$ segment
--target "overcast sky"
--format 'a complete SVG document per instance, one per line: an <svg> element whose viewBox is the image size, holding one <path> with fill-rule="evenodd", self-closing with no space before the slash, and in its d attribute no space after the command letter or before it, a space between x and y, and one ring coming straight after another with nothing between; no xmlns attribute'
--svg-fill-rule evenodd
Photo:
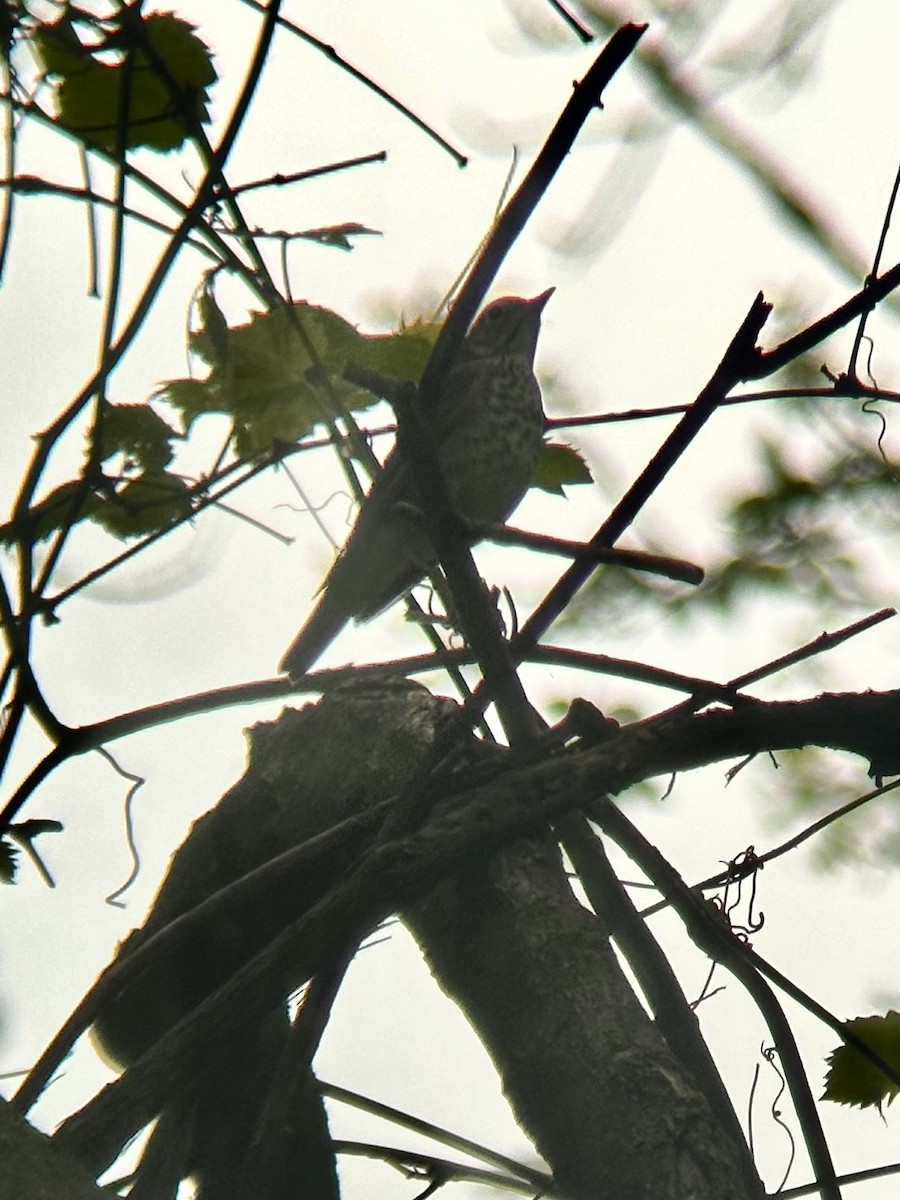
<svg viewBox="0 0 900 1200"><path fill-rule="evenodd" d="M677 124L637 62L623 68L499 275L492 295L558 289L546 311L537 364L550 411L610 412L692 400L761 289L787 325L824 314L858 289L875 247L900 148L900 9L893 0L797 5L823 15L775 73L744 87L726 88L729 55L760 50L773 27L760 10L786 13L791 6L730 2L697 45L685 45L674 18L685 5L619 6L623 18L651 21L645 44L670 56L702 90L723 89L715 115L789 177L860 264L855 277L783 223L753 176L701 134ZM243 206L251 225L295 231L354 221L381 232L347 253L299 242L288 252L292 295L335 309L369 332L433 310L489 227L517 146L519 179L598 48L580 46L542 0L459 0L453 6L391 0L372 5L318 3L286 3L282 10L396 95L471 159L464 172L430 139L310 47L280 32L255 105L228 167L233 184L385 150L388 161L297 186L248 192ZM60 608L61 624L36 630L35 663L54 710L74 726L208 688L272 677L332 556L330 547L281 475L266 476L234 501L269 531L216 511ZM277 715L281 705L256 705L160 727L110 746L122 768L146 779L133 808L142 871L119 909L104 902L131 870L122 814L127 784L97 754L65 764L30 800L25 815L61 819L66 831L40 842L58 886L48 890L26 860L3 900L0 1072L27 1068L147 906L185 830L243 772L246 725ZM486 1056L455 1009L437 990L404 933L398 929L355 962L317 1063L319 1074L523 1158L531 1152L507 1111ZM0 448L4 509L14 494L35 433L46 426L95 369L102 304L89 296L85 211L60 199L28 198L18 202L13 245L0 297L5 435ZM766 871L760 886L767 923L755 946L841 1018L896 1005L897 879L874 867L816 873L807 850ZM752 843L760 853L801 826L779 823L777 783L770 764L756 762L726 790L719 768L680 779L666 802L639 802L632 813L690 882ZM714 678L727 679L822 632L808 606L761 599L731 623L682 625L660 613L611 629L594 620L576 644ZM637 524L634 541L703 563L721 544L718 505L760 472L750 452L753 428L780 429L777 406L720 414ZM564 499L529 496L515 524L576 537L591 532L671 427L652 421L573 436L599 480ZM204 262L186 253L175 268L140 338L110 381L112 400L142 402L165 380L186 375L185 328ZM174 4L216 51L221 80L213 92L214 137L229 115L259 19L236 0ZM703 1008L703 1021L742 1115L765 1029L733 985ZM889 624L831 655L821 687L895 687L900 632ZM824 1107L841 1172L896 1159L896 1119ZM607 708L626 702L652 712L664 695L559 672L525 673L537 699L583 694ZM395 609L364 630L349 630L323 660L330 665L423 647ZM78 154L64 139L25 127L17 169L79 185ZM48 1128L84 1100L103 1075L83 1046L35 1113ZM510 582L525 613L557 566L495 549L478 558L491 581ZM786 1139L764 1113L778 1088L765 1073L754 1123L768 1187L778 1184L788 1156ZM125 317L163 243L136 225L128 230ZM817 1095L833 1035L791 1007ZM113 549L98 534L75 537L56 578L61 589ZM897 321L873 320L875 374L884 386L897 388ZM196 159L139 154L136 161L181 195L200 172ZM693 995L706 969L682 944L674 923L657 923ZM23 731L10 781L18 783L47 748L34 728ZM210 421L185 461L198 472L208 467L224 430ZM81 460L80 430L52 461L47 485L68 479ZM333 1109L338 1136L403 1138ZM366 1166L366 1194L415 1195L390 1173ZM303 477L320 505L340 482L324 460ZM236 284L222 291L230 319L246 321L254 301ZM864 763L850 763L833 804L867 789ZM812 694L818 685L806 675L774 683L764 696ZM335 540L343 538L347 503L338 496L321 514ZM846 367L850 330L822 353L835 373ZM852 1196L880 1200L896 1186L884 1181L858 1186ZM885 566L883 604L897 603L898 572ZM789 1185L810 1178L801 1152ZM894 233L884 265L900 257ZM278 249L265 247L278 278Z"/></svg>

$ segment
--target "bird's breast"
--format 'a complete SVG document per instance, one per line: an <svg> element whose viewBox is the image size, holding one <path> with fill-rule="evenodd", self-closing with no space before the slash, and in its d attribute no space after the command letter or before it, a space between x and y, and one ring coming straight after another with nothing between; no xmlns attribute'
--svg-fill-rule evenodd
<svg viewBox="0 0 900 1200"><path fill-rule="evenodd" d="M504 522L517 505L532 481L541 449L544 421L539 387L532 371L517 359L494 361L491 370L477 372L448 401L453 404L455 421L440 445L440 456L443 473L455 505L462 514L478 521Z"/></svg>

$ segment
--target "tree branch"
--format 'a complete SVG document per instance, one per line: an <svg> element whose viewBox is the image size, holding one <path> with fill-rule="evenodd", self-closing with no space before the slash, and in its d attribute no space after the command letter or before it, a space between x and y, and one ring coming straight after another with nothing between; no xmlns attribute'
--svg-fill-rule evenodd
<svg viewBox="0 0 900 1200"><path fill-rule="evenodd" d="M59 1134L94 1162L99 1152L94 1140L101 1129L103 1143L125 1137L153 1117L165 1090L176 1086L191 1057L189 1048L227 1027L238 1011L245 1020L276 982L287 991L325 965L332 947L364 933L393 912L423 898L439 878L494 853L507 843L544 828L547 821L590 803L598 794L617 792L643 779L748 754L814 744L847 750L871 760L873 772L900 773L896 731L900 717L900 692L828 695L800 702L752 703L731 711L721 709L697 715L668 717L627 727L598 747L574 750L531 766L503 770L506 755L500 755L497 778L467 790L454 778L455 792L438 801L423 827L360 856L352 875L343 878L328 896L290 924L260 953L231 975L228 982L175 1026L117 1082L106 1087L85 1111L69 1119Z"/></svg>

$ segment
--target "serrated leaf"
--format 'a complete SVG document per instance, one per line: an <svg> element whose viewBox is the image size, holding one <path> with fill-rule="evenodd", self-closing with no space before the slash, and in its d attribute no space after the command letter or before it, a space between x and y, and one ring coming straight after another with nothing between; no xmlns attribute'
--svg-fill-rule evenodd
<svg viewBox="0 0 900 1200"><path fill-rule="evenodd" d="M592 483L593 479L589 467L581 454L568 444L556 443L545 443L536 470L532 486L552 494L564 495L564 487Z"/></svg>
<svg viewBox="0 0 900 1200"><path fill-rule="evenodd" d="M148 14L143 20L144 34L177 86L183 89L195 90L207 88L217 80L217 73L213 65L209 47L196 35L197 27L171 12Z"/></svg>
<svg viewBox="0 0 900 1200"><path fill-rule="evenodd" d="M126 36L117 25L95 44L86 47L78 38L72 21L65 17L36 31L34 42L43 69L54 81L58 124L87 143L111 153L118 151L123 120L125 149L144 147L163 153L180 147L192 131L185 107L189 104L192 115L201 123L208 121L208 89L217 77L208 47L196 35L196 27L170 13L155 13L141 19L141 33L152 49L152 55L138 43L129 57L125 52ZM101 54L108 58L111 51L119 51L119 61L103 61ZM153 55L160 61L165 73L156 66Z"/></svg>
<svg viewBox="0 0 900 1200"><path fill-rule="evenodd" d="M32 507L28 515L28 539L38 541L43 540L65 526L71 526L89 517L94 500L93 495L81 480L72 480L56 487L41 501ZM14 544L12 525L5 525L0 532L0 544L8 546Z"/></svg>
<svg viewBox="0 0 900 1200"><path fill-rule="evenodd" d="M222 407L235 421L235 446L240 456L251 456L268 449L276 441L293 442L308 433L318 423L346 411L358 410L375 402L373 396L343 379L343 368L361 341L359 333L349 322L330 310L300 303L290 312L282 309L253 315L249 324L231 329L227 372L214 372L209 381L216 384Z"/></svg>
<svg viewBox="0 0 900 1200"><path fill-rule="evenodd" d="M253 315L249 323L232 329L229 341L228 360L232 378L228 382L232 390L227 407L235 414L251 415L263 401L259 393L293 387L302 393L308 388L321 388L320 369L334 384L348 357L361 340L357 330L343 318L328 309L302 303L294 306L293 313L283 309ZM320 396L310 415L313 424L321 415Z"/></svg>
<svg viewBox="0 0 900 1200"><path fill-rule="evenodd" d="M417 321L387 335L362 335L353 362L388 378L402 382L416 382L420 379L441 328L440 324Z"/></svg>
<svg viewBox="0 0 900 1200"><path fill-rule="evenodd" d="M121 538L136 537L155 532L178 520L190 516L192 511L189 488L182 479L165 471L146 472L131 480L111 496L103 498L90 514L92 520L115 536Z"/></svg>
<svg viewBox="0 0 900 1200"><path fill-rule="evenodd" d="M171 462L173 456L172 441L180 435L148 404L106 404L103 410L100 425L101 444L98 450L99 461L106 461L117 454L123 454L129 466L135 466L149 472L160 471Z"/></svg>
<svg viewBox="0 0 900 1200"><path fill-rule="evenodd" d="M167 382L154 393L154 398L164 401L176 409L181 415L183 430L186 437L196 417L208 413L222 411L220 402L207 382L191 378L186 378Z"/></svg>
<svg viewBox="0 0 900 1200"><path fill-rule="evenodd" d="M45 74L63 78L78 71L90 69L91 63L91 52L78 38L73 21L66 13L59 20L53 23L39 25L34 31L31 38L31 45Z"/></svg>
<svg viewBox="0 0 900 1200"><path fill-rule="evenodd" d="M842 1044L828 1058L829 1065L823 1098L836 1103L861 1107L877 1107L880 1113L883 1102L891 1103L900 1090L877 1066L851 1046ZM884 1016L876 1015L855 1018L846 1023L849 1029L895 1070L900 1070L900 1012L890 1009Z"/></svg>
<svg viewBox="0 0 900 1200"><path fill-rule="evenodd" d="M214 289L214 278L207 276L201 289L198 304L198 312L200 320L200 328L191 338L191 348L211 367L224 368L227 361L229 348L229 329L227 321L216 299Z"/></svg>
<svg viewBox="0 0 900 1200"><path fill-rule="evenodd" d="M233 419L235 449L241 457L251 457L269 449L273 443L297 441L330 418L370 408L379 397L344 378L345 367L352 362L393 380L418 381L440 326L417 323L387 335L363 335L343 317L328 309L299 301L291 310L281 309L252 315L248 322L234 327L223 326L219 309L205 291L206 302L199 303L200 327L191 334L190 349L212 368L206 380L174 380L163 385L157 395L181 411L186 432L200 413L219 412Z"/></svg>
<svg viewBox="0 0 900 1200"><path fill-rule="evenodd" d="M19 853L18 848L11 844L4 836L0 841L0 883L9 884L14 883L18 864L17 860Z"/></svg>
<svg viewBox="0 0 900 1200"><path fill-rule="evenodd" d="M118 538L136 537L162 529L175 521L190 516L192 512L190 489L180 477L162 470L149 469L117 488L108 478L95 489L87 488L83 480L72 480L56 488L30 511L28 537L35 541L45 539L64 527L70 527L84 520L90 520ZM12 545L12 525L7 525L0 530L0 544Z"/></svg>

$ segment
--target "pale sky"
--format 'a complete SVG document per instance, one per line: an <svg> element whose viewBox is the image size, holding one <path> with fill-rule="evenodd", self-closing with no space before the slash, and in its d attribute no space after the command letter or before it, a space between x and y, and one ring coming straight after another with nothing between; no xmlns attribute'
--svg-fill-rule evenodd
<svg viewBox="0 0 900 1200"><path fill-rule="evenodd" d="M355 220L382 233L346 253L298 242L289 253L292 292L373 331L432 309L488 228L517 145L519 179L598 47L581 48L540 0L462 0L451 6L392 0L373 5L285 3L283 11L405 102L472 160L465 172L413 126L310 48L281 33L247 127L228 165L233 184L386 149L387 163L245 197L247 219L269 229L307 229ZM759 289L784 315L782 329L827 313L859 287L779 221L752 178L694 131L674 125L644 72L633 62L622 69L499 275L491 295L558 289L546 311L537 364L550 411L608 412L690 401L706 380ZM224 513L212 513L60 608L61 624L35 630L36 668L54 709L78 725L205 689L268 678L303 619L332 552L281 475L268 475L237 496L235 506L293 541L292 545ZM48 890L26 860L3 902L0 1074L29 1066L146 908L184 832L244 771L244 727L281 711L278 703L230 710L137 734L109 747L122 767L147 779L133 806L142 872L118 909L103 902L130 872L121 807L128 786L97 754L65 764L30 799L24 815L62 820L66 830L39 843L58 886ZM900 9L893 0L844 0L793 50L789 64L806 72L794 91L769 77L731 92L715 110L793 178L867 266L874 251L900 148ZM462 1017L434 985L405 934L398 930L355 962L316 1065L320 1074L526 1160L531 1151L508 1112L487 1059ZM4 509L14 494L35 433L46 426L95 369L102 304L88 296L85 212L60 199L19 199L12 250L0 296L5 436L0 451ZM816 874L806 850L764 872L761 903L768 919L755 947L841 1018L896 1006L897 879L871 867ZM632 814L688 881L705 877L752 842L760 853L801 827L777 823L777 781L769 764L757 761L725 791L723 767L680 778L667 801L635 804ZM724 628L707 619L683 626L661 612L613 629L598 618L565 642L724 680L821 633L806 605L759 599ZM643 515L633 538L701 563L722 543L716 505L757 476L752 430L780 428L775 404L720 413ZM591 532L671 427L662 420L571 437L598 473L598 485L561 499L528 496L514 523L575 538ZM111 380L112 400L141 402L164 380L184 376L188 306L204 263L183 255L139 340ZM792 6L729 3L708 37L687 52L670 20L684 4L618 5L622 18L652 23L646 39L711 87L711 64L744 35L757 48L769 14ZM759 693L768 697L895 686L900 622L889 623L830 655L822 682L791 675ZM229 112L259 18L235 0L173 4L215 49L222 81L213 93L214 132ZM765 1027L732 985L702 1009L702 1020L742 1116ZM839 1172L896 1160L896 1118L821 1107ZM585 695L604 707L629 702L650 713L666 698L613 680L527 670L536 698ZM335 643L322 665L423 649L396 609ZM86 1100L103 1075L83 1045L34 1114L48 1128ZM25 129L18 170L79 185L77 152L59 137ZM558 568L494 549L478 557L490 580L510 583L525 613ZM777 1087L765 1074L754 1123L766 1184L774 1189L787 1163L786 1141L764 1112ZM421 1186L356 1162L346 1170L346 1195L414 1196ZM162 245L157 237L129 229L124 316ZM834 1035L791 1007L816 1096ZM897 319L873 319L874 371L883 386L898 388ZM75 537L57 576L62 588L115 548L97 534ZM693 995L706 971L671 921L657 928ZM416 1145L403 1134L332 1108L335 1134ZM184 196L181 174L198 179L197 160L140 155L139 164ZM33 727L22 734L9 781L15 786L47 749ZM67 479L82 457L74 435L53 461L47 485ZM208 465L224 430L211 424L186 460L198 472ZM834 806L868 789L864 763L849 762ZM320 504L340 481L325 461L303 478ZM232 320L246 320L253 301L236 285L223 290ZM833 371L845 368L852 330L822 351ZM847 1191L861 1200L885 1199L897 1185L878 1180ZM333 538L342 539L346 504L337 499L323 510ZM898 602L897 565L885 567L883 605ZM646 137L623 150L619 135L641 117ZM788 1187L810 1179L800 1150ZM900 445L895 421L886 445L896 463ZM883 265L900 258L895 231ZM459 1185L460 1200L485 1193Z"/></svg>

